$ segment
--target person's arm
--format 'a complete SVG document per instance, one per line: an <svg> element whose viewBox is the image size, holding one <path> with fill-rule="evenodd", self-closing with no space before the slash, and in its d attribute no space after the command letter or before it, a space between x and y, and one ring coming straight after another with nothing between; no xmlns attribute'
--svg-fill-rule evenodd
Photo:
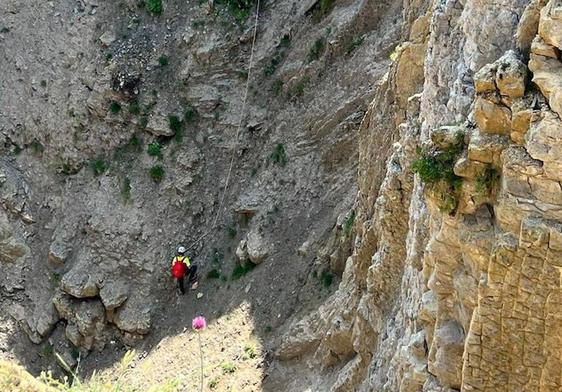
<svg viewBox="0 0 562 392"><path fill-rule="evenodd" d="M190 260L188 256L186 256L184 260L184 262L188 268L192 265L191 264Z"/></svg>
<svg viewBox="0 0 562 392"><path fill-rule="evenodd" d="M174 265L176 261L176 257L173 257L171 263L172 267Z"/></svg>

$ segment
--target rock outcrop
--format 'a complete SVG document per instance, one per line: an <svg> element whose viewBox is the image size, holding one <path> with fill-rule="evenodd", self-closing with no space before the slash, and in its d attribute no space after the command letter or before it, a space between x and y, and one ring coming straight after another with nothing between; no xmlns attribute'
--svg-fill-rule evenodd
<svg viewBox="0 0 562 392"><path fill-rule="evenodd" d="M291 326L278 352L279 358L306 357L312 366L339 366L338 378L325 387L332 391L514 391L518 390L559 391L562 387L562 348L560 250L562 198L560 168L562 134L558 90L562 79L560 58L562 23L558 23L559 1L535 1L525 9L525 2L513 2L506 8L523 18L502 18L506 6L483 2L449 3L430 6L431 22L428 50L424 52L425 86L411 97L406 119L395 131L401 136L396 152L388 159L386 177L382 182L368 172L359 171L360 186L368 178L378 189L376 202L365 197L367 187L360 187L357 203L359 211L353 255L348 259L340 287L314 315ZM456 135L461 135L452 160L448 160L455 185L423 183L408 176L412 163L421 161L422 155L411 153L416 145L432 146L430 151L453 151ZM373 165L372 155L366 150L360 150L360 161ZM368 129L380 132L380 125L368 125ZM373 106L371 110L384 113L385 108ZM390 77L400 79L404 75L399 71ZM510 39L516 32L518 41Z"/></svg>

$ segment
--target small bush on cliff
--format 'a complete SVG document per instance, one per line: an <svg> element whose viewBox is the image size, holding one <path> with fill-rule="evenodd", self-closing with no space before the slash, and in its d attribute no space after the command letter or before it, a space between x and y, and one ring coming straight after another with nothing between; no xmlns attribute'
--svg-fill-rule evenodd
<svg viewBox="0 0 562 392"><path fill-rule="evenodd" d="M154 181L158 183L162 181L165 175L165 171L163 167L160 165L155 165L150 168L149 172L150 176Z"/></svg>
<svg viewBox="0 0 562 392"><path fill-rule="evenodd" d="M287 162L287 158L286 151L284 144L280 143L275 146L274 150L269 157L272 162L281 166L285 166Z"/></svg>
<svg viewBox="0 0 562 392"><path fill-rule="evenodd" d="M215 0L215 4L222 5L226 6L230 13L238 23L244 22L249 16L254 5L257 0Z"/></svg>
<svg viewBox="0 0 562 392"><path fill-rule="evenodd" d="M476 179L476 191L481 194L488 194L492 192L498 183L500 178L500 174L498 170L492 166L488 165L483 172L478 175Z"/></svg>
<svg viewBox="0 0 562 392"><path fill-rule="evenodd" d="M148 155L161 158L162 156L162 150L161 152L162 145L158 142L153 142L148 145L147 150Z"/></svg>
<svg viewBox="0 0 562 392"><path fill-rule="evenodd" d="M442 150L431 149L427 150L418 149L417 153L418 155L412 166L412 170L419 175L422 181L427 184L433 184L443 180L453 187L458 188L462 183L462 178L456 175L453 170L454 165L458 157L465 147L464 140L464 134L458 133L454 143L446 149Z"/></svg>
<svg viewBox="0 0 562 392"><path fill-rule="evenodd" d="M148 11L156 15L160 15L162 13L163 9L162 0L146 0L145 2L145 6Z"/></svg>
<svg viewBox="0 0 562 392"><path fill-rule="evenodd" d="M346 236L349 236L351 234L355 220L356 215L354 210L348 216L344 224L344 232Z"/></svg>
<svg viewBox="0 0 562 392"><path fill-rule="evenodd" d="M461 153L465 148L464 137L464 133L460 132L456 136L455 141L448 147L444 149L438 149L434 148L426 149L418 149L417 153L418 157L412 164L412 170L419 175L422 181L438 194L440 211L451 214L455 212L458 205L458 200L460 188L462 184L462 178L456 175L453 170L455 164Z"/></svg>
<svg viewBox="0 0 562 392"><path fill-rule="evenodd" d="M321 57L325 50L325 46L326 42L325 38L321 37L323 38L318 38L310 48L309 50L308 57L308 62L313 62L311 61L317 60Z"/></svg>
<svg viewBox="0 0 562 392"><path fill-rule="evenodd" d="M100 158L93 160L90 164L90 166L95 176L98 176L106 172L109 168L109 164L104 160Z"/></svg>

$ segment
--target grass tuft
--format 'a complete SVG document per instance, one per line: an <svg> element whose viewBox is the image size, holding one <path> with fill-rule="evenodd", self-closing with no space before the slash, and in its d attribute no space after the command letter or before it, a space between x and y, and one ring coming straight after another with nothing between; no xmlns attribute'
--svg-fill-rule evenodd
<svg viewBox="0 0 562 392"><path fill-rule="evenodd" d="M323 271L325 272L322 272L320 279L325 287L327 288L331 286L333 282L334 276L333 274L328 271Z"/></svg>
<svg viewBox="0 0 562 392"><path fill-rule="evenodd" d="M325 50L326 41L325 38L321 37L316 40L309 50L308 57L308 61L309 63L313 61L317 60L321 57Z"/></svg>
<svg viewBox="0 0 562 392"><path fill-rule="evenodd" d="M149 144L147 148L147 151L148 155L161 158L162 157L162 153L161 148L162 150L162 146L159 142L155 141L155 142Z"/></svg>
<svg viewBox="0 0 562 392"><path fill-rule="evenodd" d="M222 370L224 374L230 374L234 373L237 369L236 365L230 362L225 362L220 365Z"/></svg>
<svg viewBox="0 0 562 392"><path fill-rule="evenodd" d="M349 236L351 234L353 227L355 221L356 215L355 211L352 211L348 216L344 224L344 232L346 236Z"/></svg>
<svg viewBox="0 0 562 392"><path fill-rule="evenodd" d="M109 168L109 164L104 160L100 158L91 161L90 166L95 176L98 176L106 172Z"/></svg>
<svg viewBox="0 0 562 392"><path fill-rule="evenodd" d="M276 164L281 165L279 166L284 166L286 165L288 160L285 147L284 144L280 143L275 146L274 150L270 155L269 159Z"/></svg>
<svg viewBox="0 0 562 392"><path fill-rule="evenodd" d="M155 165L150 168L149 173L150 177L156 182L158 183L162 181L165 175L165 171L163 167L160 165Z"/></svg>
<svg viewBox="0 0 562 392"><path fill-rule="evenodd" d="M249 272L255 267L255 264L249 262L244 266L240 265L236 265L232 273L231 279L233 280L237 280L244 276Z"/></svg>
<svg viewBox="0 0 562 392"><path fill-rule="evenodd" d="M476 179L476 191L480 194L490 194L494 189L498 183L500 178L500 173L497 169L490 165L488 165L483 172L478 175Z"/></svg>
<svg viewBox="0 0 562 392"><path fill-rule="evenodd" d="M156 15L160 15L162 13L163 9L162 0L146 0L145 2L145 6L147 10L151 13Z"/></svg>
<svg viewBox="0 0 562 392"><path fill-rule="evenodd" d="M113 100L110 104L109 109L112 114L118 114L121 110L121 106L118 102L114 101Z"/></svg>

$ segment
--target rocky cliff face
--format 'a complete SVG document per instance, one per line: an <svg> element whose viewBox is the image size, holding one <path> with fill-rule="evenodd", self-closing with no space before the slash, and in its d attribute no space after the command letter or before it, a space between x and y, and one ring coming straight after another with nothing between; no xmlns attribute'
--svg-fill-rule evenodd
<svg viewBox="0 0 562 392"><path fill-rule="evenodd" d="M0 239L1 305L0 351L26 362L26 344L14 344L23 331L36 344L48 339L70 358L70 345L102 359L109 341L133 345L152 333L156 342L170 330L180 330L190 315L209 309L227 311L244 299L252 303L255 325L271 323L283 333L276 342L264 343L274 354L261 389L275 391L558 391L562 389L562 57L562 3L557 0L489 1L485 0L321 1L266 1L261 12L253 73L247 75L253 20L229 12L220 2L167 4L159 18L131 1L116 4L66 1L60 4L10 1L0 4L0 39L4 49L0 125L2 132ZM206 291L202 302L184 307L185 316L166 309L172 295L166 265L176 240L188 240L205 273L213 271L226 279L236 263L220 264L229 258L242 266L259 264L250 282ZM213 224L231 154L237 160L225 207L211 236L200 239ZM341 274L338 289L325 299L314 276L333 277ZM252 79L247 111L241 114L241 94L248 76ZM28 42L43 42L26 53L18 49Z"/></svg>
<svg viewBox="0 0 562 392"><path fill-rule="evenodd" d="M417 16L406 42L363 123L360 135L360 165L369 169L359 172L355 249L347 261L340 288L318 311L294 324L277 353L282 360L307 355L310 364L325 369L335 366L338 372L325 388L334 391L364 390L389 391L557 391L562 388L561 327L561 254L560 249L562 198L560 157L562 137L558 94L562 64L560 59L561 5L558 1L528 1L496 3L484 1L438 1L424 5L404 3L404 10ZM383 133L382 145L390 145L390 133L396 140L381 184L377 164L380 154L369 145L381 145L379 118L396 119L399 126ZM390 112L382 96L398 93L392 103L405 111ZM408 78L410 89L400 89L401 80ZM423 73L415 65L423 63Z"/></svg>

